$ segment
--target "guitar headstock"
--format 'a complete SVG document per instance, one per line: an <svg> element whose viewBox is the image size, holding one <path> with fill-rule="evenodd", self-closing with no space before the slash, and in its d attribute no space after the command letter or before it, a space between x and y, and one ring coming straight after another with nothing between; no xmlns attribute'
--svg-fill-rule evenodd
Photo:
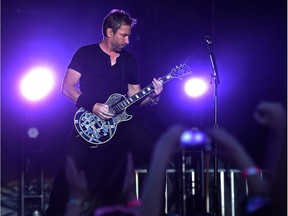
<svg viewBox="0 0 288 216"><path fill-rule="evenodd" d="M185 64L179 64L181 65L177 66L171 70L170 75L174 78L178 78L182 79L189 76L192 73L190 67Z"/></svg>

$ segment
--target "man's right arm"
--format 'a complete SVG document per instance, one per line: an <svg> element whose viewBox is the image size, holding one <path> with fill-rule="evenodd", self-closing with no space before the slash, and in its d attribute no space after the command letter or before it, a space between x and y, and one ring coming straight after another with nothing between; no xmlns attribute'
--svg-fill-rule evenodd
<svg viewBox="0 0 288 216"><path fill-rule="evenodd" d="M76 85L78 82L81 76L81 74L75 70L68 68L63 81L62 86L62 93L69 98L75 103L76 103L77 99L81 94L80 90L76 87Z"/></svg>
<svg viewBox="0 0 288 216"><path fill-rule="evenodd" d="M75 103L78 108L81 106L92 111L99 116L104 119L108 119L114 116L114 114L110 113L109 114L109 109L108 105L100 103L96 103L87 99L85 96L81 98L82 97L78 97L81 95L81 92L76 86L81 76L81 74L75 70L68 68L63 81L62 88L62 93L69 98ZM77 102L77 99L81 100Z"/></svg>

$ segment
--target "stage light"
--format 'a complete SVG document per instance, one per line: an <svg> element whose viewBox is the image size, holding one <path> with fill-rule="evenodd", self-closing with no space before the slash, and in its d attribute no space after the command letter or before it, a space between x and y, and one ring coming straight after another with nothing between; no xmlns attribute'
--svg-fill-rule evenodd
<svg viewBox="0 0 288 216"><path fill-rule="evenodd" d="M193 128L183 132L180 138L180 141L183 146L192 147L196 148L197 147L203 148L208 151L211 150L211 141L209 137L203 132L198 130L198 129Z"/></svg>
<svg viewBox="0 0 288 216"><path fill-rule="evenodd" d="M30 101L37 101L42 99L47 96L54 86L54 77L52 71L51 71L47 68L37 68L33 69L24 76L21 82L20 87L21 92L24 97Z"/></svg>
<svg viewBox="0 0 288 216"><path fill-rule="evenodd" d="M34 139L38 137L39 133L39 131L37 127L30 127L27 132L29 138L30 138Z"/></svg>
<svg viewBox="0 0 288 216"><path fill-rule="evenodd" d="M185 145L200 145L206 142L206 136L203 132L193 129L189 130L187 130L183 132L180 138L181 143L183 143Z"/></svg>
<svg viewBox="0 0 288 216"><path fill-rule="evenodd" d="M200 78L190 78L185 84L185 90L186 94L190 96L191 97L198 97L204 94L206 91L208 87L207 82L204 80Z"/></svg>

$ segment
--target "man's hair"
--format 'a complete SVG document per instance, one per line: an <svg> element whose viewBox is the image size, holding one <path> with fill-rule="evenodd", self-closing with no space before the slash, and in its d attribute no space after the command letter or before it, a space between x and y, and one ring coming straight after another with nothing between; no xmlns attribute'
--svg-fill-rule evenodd
<svg viewBox="0 0 288 216"><path fill-rule="evenodd" d="M104 19L103 22L102 28L102 32L104 36L107 36L106 31L109 28L111 28L114 34L115 33L116 33L119 28L123 25L128 25L132 27L137 23L137 20L131 17L130 14L127 13L123 10L116 9L112 9Z"/></svg>

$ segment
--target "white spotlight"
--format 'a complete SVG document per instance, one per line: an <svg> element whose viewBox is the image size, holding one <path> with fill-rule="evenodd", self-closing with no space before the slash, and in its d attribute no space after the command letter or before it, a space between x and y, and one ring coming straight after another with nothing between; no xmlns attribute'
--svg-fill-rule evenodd
<svg viewBox="0 0 288 216"><path fill-rule="evenodd" d="M27 99L31 101L36 101L41 99L48 95L48 94L52 89L54 85L54 77L52 73L49 69L45 68L36 68L32 70L22 79L20 87L22 95Z"/></svg>
<svg viewBox="0 0 288 216"><path fill-rule="evenodd" d="M185 90L186 94L192 97L198 97L204 94L206 91L208 87L207 83L202 79L198 78L190 78L186 83L184 89L185 87Z"/></svg>

